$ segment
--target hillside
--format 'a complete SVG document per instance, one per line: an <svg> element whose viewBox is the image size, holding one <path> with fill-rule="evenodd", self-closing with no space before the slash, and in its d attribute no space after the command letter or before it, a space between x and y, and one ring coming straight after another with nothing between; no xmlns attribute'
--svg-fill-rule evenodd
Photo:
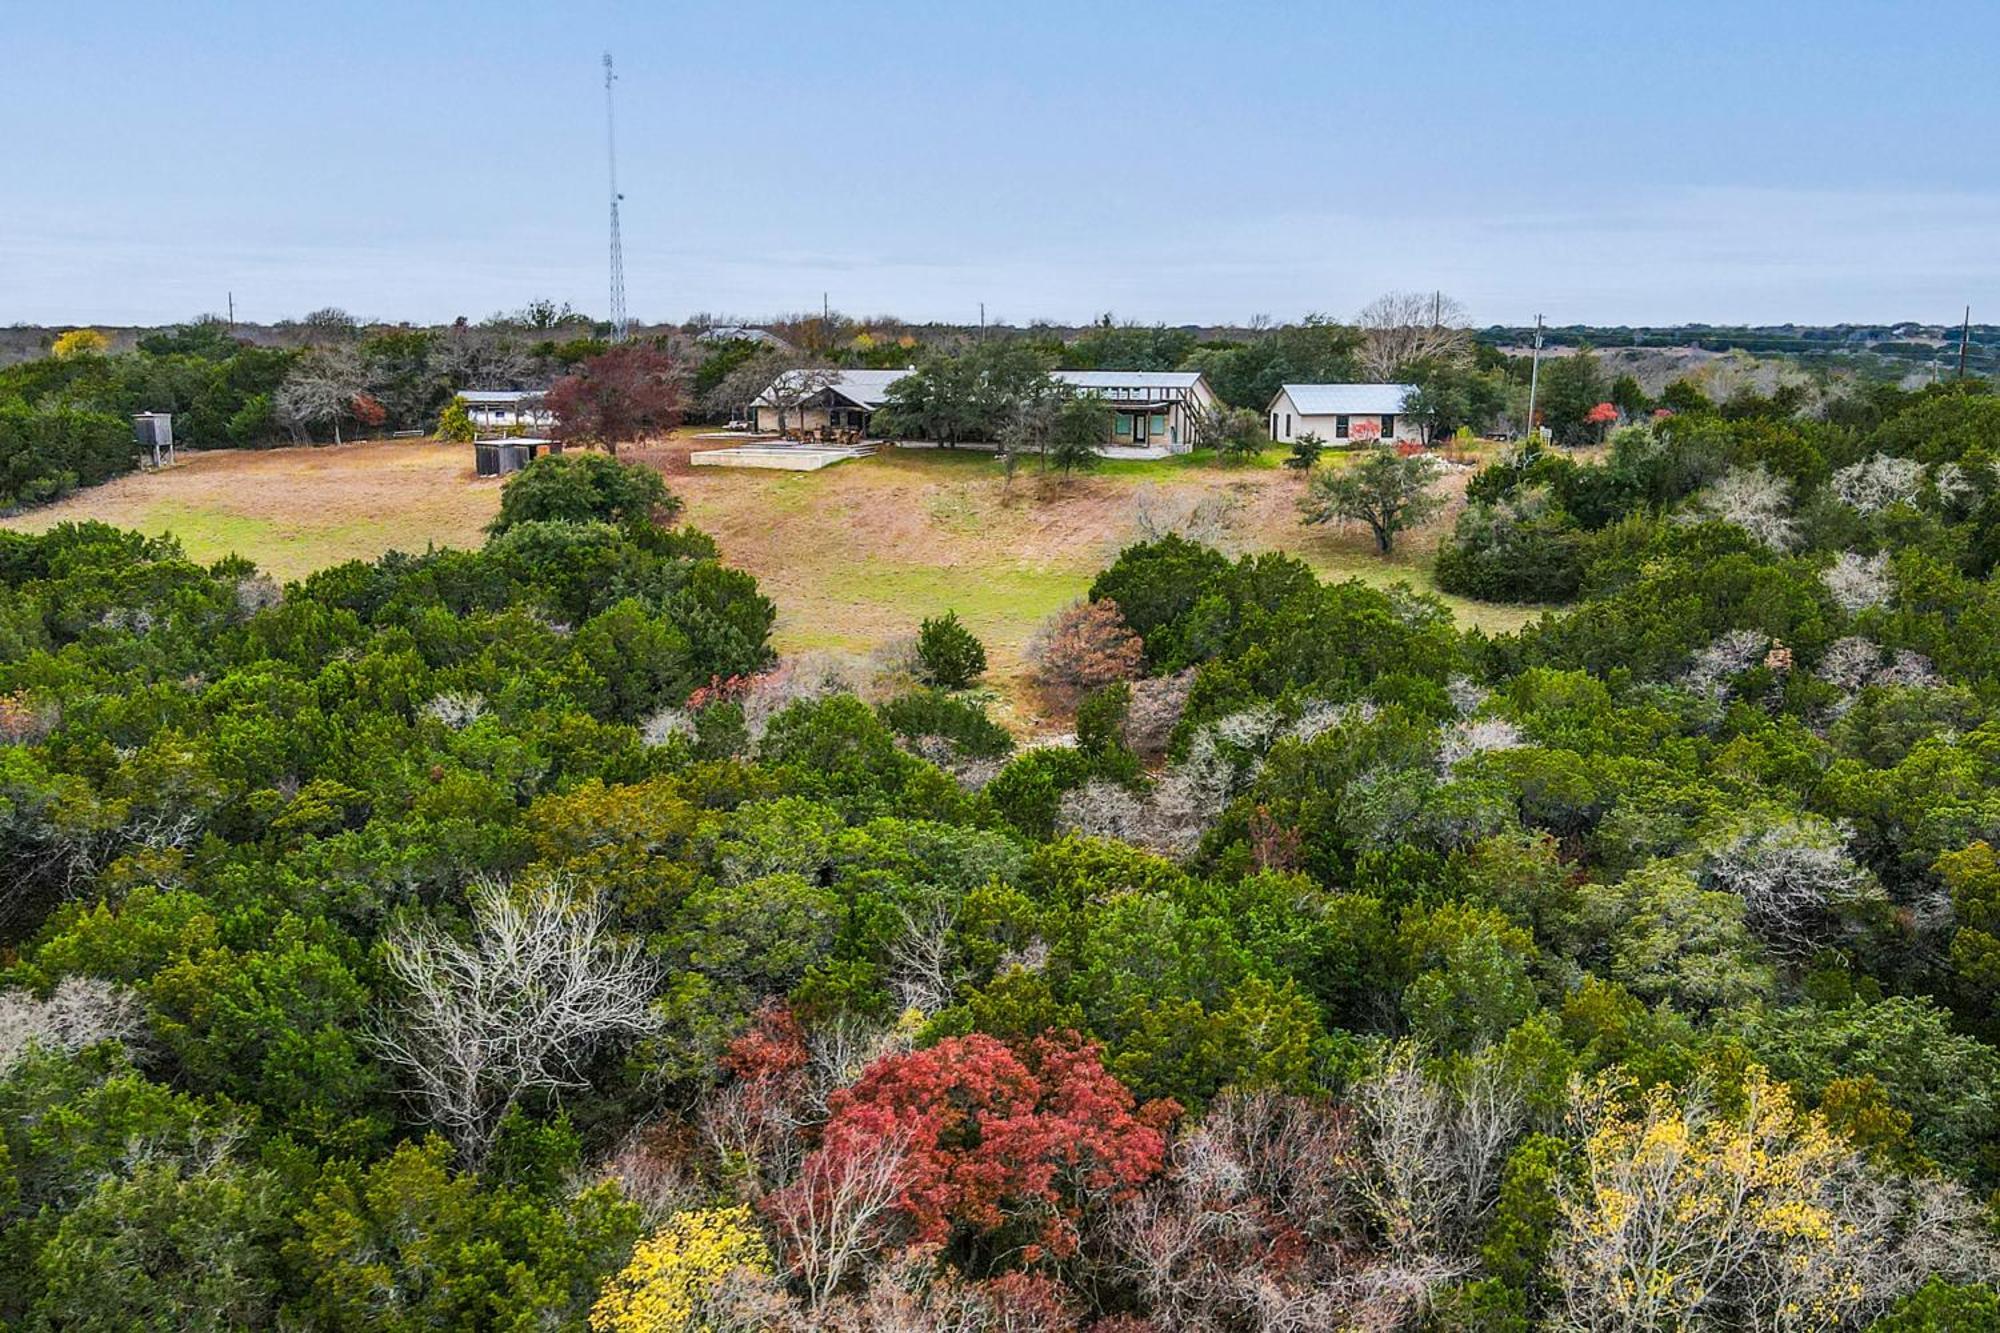
<svg viewBox="0 0 2000 1333"><path fill-rule="evenodd" d="M1141 519L1182 525L1198 504L1216 516L1200 526L1231 549L1293 551L1327 576L1429 588L1429 554L1456 511L1409 537L1393 561L1379 560L1364 533L1304 527L1295 509L1301 481L1268 456L1258 466L1123 462L1066 482L1022 472L1009 486L987 452L892 451L809 475L690 469L680 442L625 453L658 468L687 504L686 519L714 535L729 562L754 574L779 607L774 639L783 650L827 649L864 655L928 617L953 608L991 645L997 680L1017 702L1022 653L1042 620L1086 589L1092 575L1142 532ZM476 547L498 504L500 484L472 477L468 450L424 442L380 441L334 447L200 453L167 472L128 475L0 524L36 532L66 521L93 519L151 534L172 533L197 560L239 554L288 581L343 561L436 546ZM1526 619L1519 609L1449 599L1465 623L1507 629Z"/></svg>

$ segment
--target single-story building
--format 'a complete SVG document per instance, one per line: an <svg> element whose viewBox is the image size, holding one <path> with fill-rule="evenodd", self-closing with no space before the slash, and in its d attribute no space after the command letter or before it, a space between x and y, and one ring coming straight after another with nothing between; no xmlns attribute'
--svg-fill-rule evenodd
<svg viewBox="0 0 2000 1333"><path fill-rule="evenodd" d="M1171 453L1186 453L1194 447L1200 434L1200 424L1215 412L1219 402L1201 372L1179 371L1056 370L1051 377L1081 393L1096 393L1114 410L1113 444L1120 447L1164 448Z"/></svg>
<svg viewBox="0 0 2000 1333"><path fill-rule="evenodd" d="M545 452L560 452L560 445L553 441L541 438L506 438L474 442L475 475L479 477L503 476L519 471Z"/></svg>
<svg viewBox="0 0 2000 1333"><path fill-rule="evenodd" d="M1099 395L1113 414L1111 445L1184 453L1195 447L1202 422L1217 410L1218 401L1201 372L1055 370L1050 377L1077 392ZM913 372L909 369L882 370L792 370L779 377L750 404L751 428L759 433L823 429L867 431L874 412L886 402L890 386Z"/></svg>
<svg viewBox="0 0 2000 1333"><path fill-rule="evenodd" d="M499 433L515 429L546 430L554 425L553 417L542 405L543 394L539 391L466 389L457 391L456 397L464 401L475 430Z"/></svg>
<svg viewBox="0 0 2000 1333"><path fill-rule="evenodd" d="M1405 384L1341 383L1333 384L1284 384L1266 410L1271 441L1291 444L1307 434L1316 434L1326 445L1341 446L1361 440L1422 441L1421 425L1405 412L1405 402L1416 386Z"/></svg>
<svg viewBox="0 0 2000 1333"><path fill-rule="evenodd" d="M874 412L885 403L889 386L913 371L906 369L793 370L783 373L750 404L750 422L753 430L763 434L802 429L866 430Z"/></svg>

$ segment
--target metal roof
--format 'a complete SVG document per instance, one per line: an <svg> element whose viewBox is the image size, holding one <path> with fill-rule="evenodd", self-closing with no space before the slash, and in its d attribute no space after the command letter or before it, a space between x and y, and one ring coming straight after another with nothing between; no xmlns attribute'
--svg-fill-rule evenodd
<svg viewBox="0 0 2000 1333"><path fill-rule="evenodd" d="M482 390L462 389L457 391L455 396L462 399L469 405L513 405L527 399L540 399L543 395L541 391L497 390Z"/></svg>
<svg viewBox="0 0 2000 1333"><path fill-rule="evenodd" d="M1391 415L1403 413L1406 396L1415 391L1415 386L1406 384L1362 383L1341 383L1337 384L1283 384L1280 396L1288 395L1298 413L1305 416L1340 415Z"/></svg>
<svg viewBox="0 0 2000 1333"><path fill-rule="evenodd" d="M886 401L888 387L914 371L905 369L867 369L821 372L789 371L779 377L753 401L752 406L775 406L772 389L785 382L796 384L806 374L825 374L824 386L866 409L873 410Z"/></svg>
<svg viewBox="0 0 2000 1333"><path fill-rule="evenodd" d="M1201 372L1181 372L1097 370L1058 370L1051 372L1052 378L1080 389L1101 390L1127 388L1148 390L1171 389L1192 389L1202 378Z"/></svg>

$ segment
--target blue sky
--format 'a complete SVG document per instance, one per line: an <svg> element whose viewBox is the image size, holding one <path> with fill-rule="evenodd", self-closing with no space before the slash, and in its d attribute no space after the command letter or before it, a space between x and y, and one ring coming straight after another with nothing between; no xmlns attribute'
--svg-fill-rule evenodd
<svg viewBox="0 0 2000 1333"><path fill-rule="evenodd" d="M239 317L265 321L331 304L382 319L476 318L542 296L604 311L605 189L600 53L616 53L628 298L634 316L767 315L831 302L851 314L972 320L982 299L993 319L1220 321L1351 312L1382 289L1443 287L1483 322L1582 322L1952 320L1963 305L2000 320L1999 4L1274 3L696 0L644 4L104 3L80 6L0 0L0 322L163 322L218 308L233 289Z"/></svg>

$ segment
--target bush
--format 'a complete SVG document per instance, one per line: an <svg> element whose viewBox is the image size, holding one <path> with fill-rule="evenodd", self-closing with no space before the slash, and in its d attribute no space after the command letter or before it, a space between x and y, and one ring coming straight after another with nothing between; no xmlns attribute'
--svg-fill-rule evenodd
<svg viewBox="0 0 2000 1333"><path fill-rule="evenodd" d="M137 454L130 424L115 415L66 407L32 407L19 403L0 404L0 509L49 502L79 487L96 485L133 467Z"/></svg>
<svg viewBox="0 0 2000 1333"><path fill-rule="evenodd" d="M1011 734L990 719L980 704L936 690L926 690L891 699L876 709L883 723L908 742L932 735L948 740L957 754L967 758L1001 759L1013 750Z"/></svg>
<svg viewBox="0 0 2000 1333"><path fill-rule="evenodd" d="M1460 514L1453 536L1440 544L1435 571L1439 588L1485 601L1546 603L1572 600L1579 591L1584 572L1588 541L1568 514L1531 491L1497 504L1474 504Z"/></svg>
<svg viewBox="0 0 2000 1333"><path fill-rule="evenodd" d="M1294 442L1290 456L1283 462L1286 468L1301 471L1309 471L1316 466L1325 447L1325 442L1315 433L1309 432Z"/></svg>
<svg viewBox="0 0 2000 1333"><path fill-rule="evenodd" d="M987 658L983 645L959 620L954 611L947 611L942 617L923 620L917 639L917 652L923 675L928 683L946 689L961 689L970 684L986 670Z"/></svg>
<svg viewBox="0 0 2000 1333"><path fill-rule="evenodd" d="M440 442L471 443L475 436L474 426L463 397L454 396L450 402L441 410L433 436Z"/></svg>
<svg viewBox="0 0 2000 1333"><path fill-rule="evenodd" d="M573 523L608 522L634 532L671 523L682 507L679 499L668 491L658 472L648 466L624 464L607 455L592 453L565 453L540 457L508 482L503 491L500 510L488 531L496 536L520 524L537 521L557 521Z"/></svg>
<svg viewBox="0 0 2000 1333"><path fill-rule="evenodd" d="M1059 707L1070 707L1084 692L1120 680L1129 680L1140 674L1145 650L1139 637L1124 622L1114 601L1101 599L1077 603L1056 614L1043 627L1029 649L1039 683Z"/></svg>

